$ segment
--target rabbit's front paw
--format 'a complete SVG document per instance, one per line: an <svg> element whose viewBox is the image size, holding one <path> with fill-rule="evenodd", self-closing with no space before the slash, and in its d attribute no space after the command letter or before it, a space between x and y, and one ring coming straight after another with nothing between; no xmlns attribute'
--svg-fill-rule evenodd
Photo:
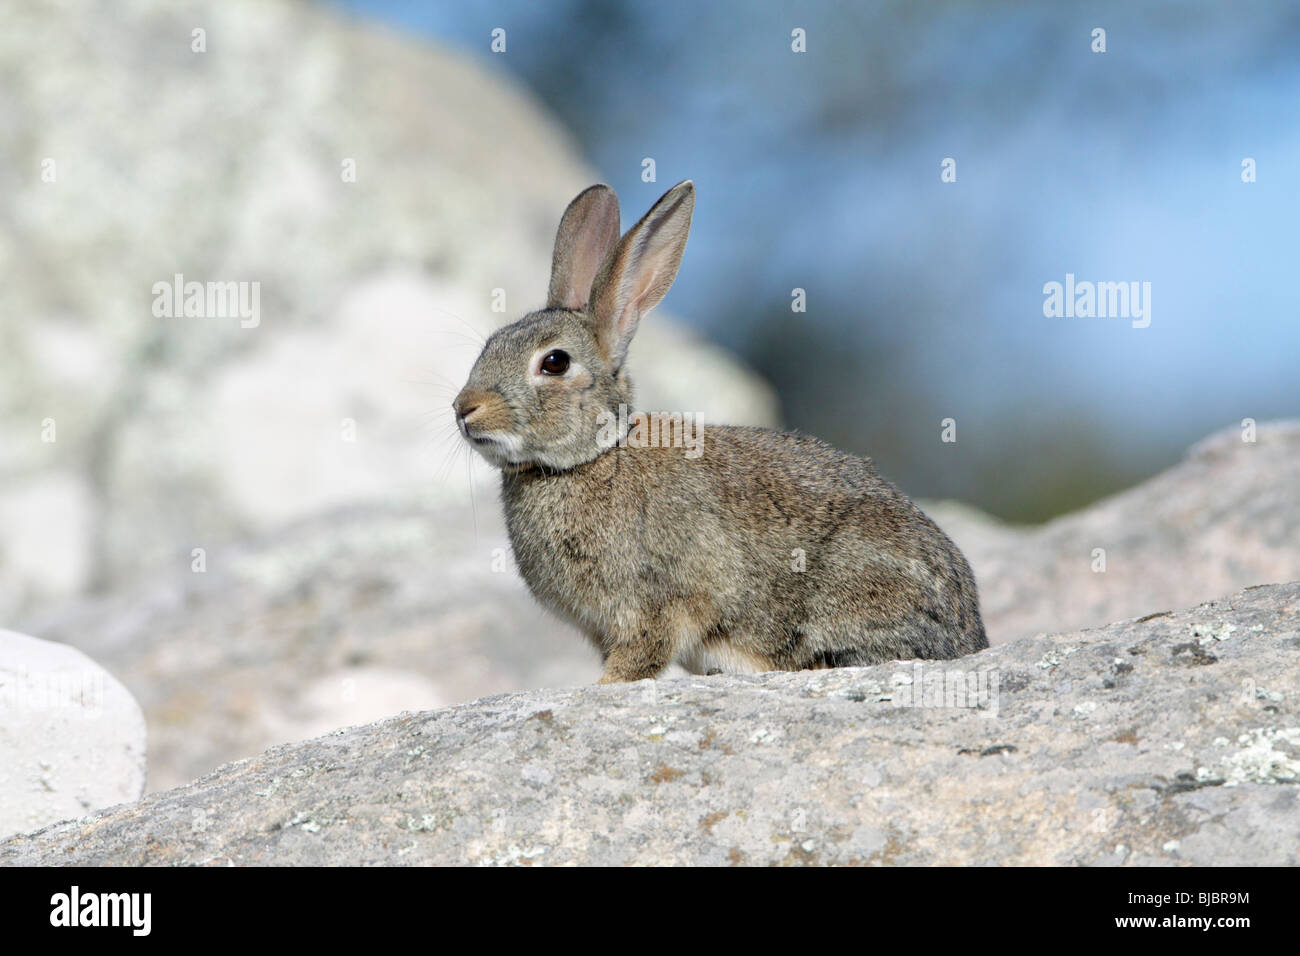
<svg viewBox="0 0 1300 956"><path fill-rule="evenodd" d="M670 641L652 639L643 633L639 641L617 644L606 653L604 664L604 672L599 683L604 684L628 682L657 677L669 664L672 658Z"/></svg>

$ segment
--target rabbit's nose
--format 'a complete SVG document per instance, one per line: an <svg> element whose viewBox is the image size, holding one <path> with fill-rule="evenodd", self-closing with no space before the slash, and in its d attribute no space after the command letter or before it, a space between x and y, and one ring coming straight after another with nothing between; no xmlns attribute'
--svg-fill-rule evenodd
<svg viewBox="0 0 1300 956"><path fill-rule="evenodd" d="M469 416L480 407L481 403L479 396L470 393L466 390L462 390L457 396L452 404L457 417L463 419Z"/></svg>
<svg viewBox="0 0 1300 956"><path fill-rule="evenodd" d="M460 393L453 402L453 408L456 414L457 421L463 431L469 422L484 406L485 397L482 392L466 388Z"/></svg>

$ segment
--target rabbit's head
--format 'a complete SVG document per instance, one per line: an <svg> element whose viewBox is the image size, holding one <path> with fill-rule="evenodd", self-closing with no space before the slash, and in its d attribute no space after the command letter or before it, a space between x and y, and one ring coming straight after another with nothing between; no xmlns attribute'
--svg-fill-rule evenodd
<svg viewBox="0 0 1300 956"><path fill-rule="evenodd" d="M614 426L619 405L631 403L631 385L624 367L627 350L640 319L663 298L675 278L687 240L694 203L693 183L686 181L674 186L620 240L618 200L613 190L604 184L590 187L573 200L565 212L557 234L546 307L496 331L488 340L453 405L460 433L492 465L504 468L542 467L562 471L594 459L621 437Z"/></svg>

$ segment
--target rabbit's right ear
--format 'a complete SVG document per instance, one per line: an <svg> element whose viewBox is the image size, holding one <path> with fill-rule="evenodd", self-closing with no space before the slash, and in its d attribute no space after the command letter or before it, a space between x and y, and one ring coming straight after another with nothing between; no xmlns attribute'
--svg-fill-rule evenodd
<svg viewBox="0 0 1300 956"><path fill-rule="evenodd" d="M663 298L675 279L689 234L694 203L694 184L687 180L676 185L661 197L643 218L625 234L600 268L591 291L588 312L594 324L598 344L615 370L621 366L640 319Z"/></svg>
<svg viewBox="0 0 1300 956"><path fill-rule="evenodd" d="M567 207L558 229L553 255L552 271L546 307L579 310L586 310L595 276L600 266L619 239L620 217L617 195L608 185L598 184L583 191Z"/></svg>

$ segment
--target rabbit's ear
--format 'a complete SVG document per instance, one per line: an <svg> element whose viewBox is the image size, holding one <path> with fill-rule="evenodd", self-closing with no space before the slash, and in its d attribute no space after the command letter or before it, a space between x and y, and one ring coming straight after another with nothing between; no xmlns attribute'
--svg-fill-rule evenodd
<svg viewBox="0 0 1300 956"><path fill-rule="evenodd" d="M600 267L591 290L589 312L595 324L597 341L614 368L620 368L640 318L651 310L666 294L676 276L688 237L694 205L694 184L689 179L676 185L661 197L643 218L625 234Z"/></svg>
<svg viewBox="0 0 1300 956"><path fill-rule="evenodd" d="M618 241L620 221L618 200L613 188L599 183L583 191L567 207L558 230L554 249L552 271L547 300L547 307L582 310L587 307L594 279L601 264Z"/></svg>

